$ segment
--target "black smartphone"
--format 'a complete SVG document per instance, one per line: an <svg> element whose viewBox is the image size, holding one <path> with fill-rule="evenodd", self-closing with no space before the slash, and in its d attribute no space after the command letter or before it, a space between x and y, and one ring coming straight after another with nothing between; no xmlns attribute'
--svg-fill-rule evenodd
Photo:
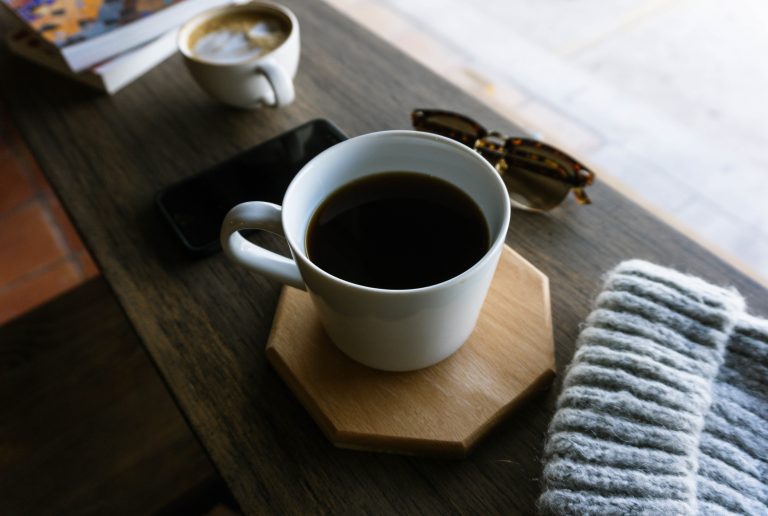
<svg viewBox="0 0 768 516"><path fill-rule="evenodd" d="M187 250L197 254L210 254L220 249L219 232L226 213L233 207L243 202L259 200L280 204L287 188L293 178L304 165L324 150L348 138L330 121L319 119L311 121L259 145L184 181L175 184L160 192L156 197L156 203L160 211Z"/></svg>

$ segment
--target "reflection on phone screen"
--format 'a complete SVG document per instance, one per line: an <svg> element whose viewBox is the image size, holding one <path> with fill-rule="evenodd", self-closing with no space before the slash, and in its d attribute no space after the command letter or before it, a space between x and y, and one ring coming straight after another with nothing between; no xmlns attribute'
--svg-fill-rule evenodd
<svg viewBox="0 0 768 516"><path fill-rule="evenodd" d="M300 169L320 152L347 138L326 121L318 120L306 124L275 138L168 189L158 197L158 202L187 247L196 250L215 250L218 245L218 236L222 222L227 212L237 204L248 201L259 200L280 204L287 187Z"/></svg>

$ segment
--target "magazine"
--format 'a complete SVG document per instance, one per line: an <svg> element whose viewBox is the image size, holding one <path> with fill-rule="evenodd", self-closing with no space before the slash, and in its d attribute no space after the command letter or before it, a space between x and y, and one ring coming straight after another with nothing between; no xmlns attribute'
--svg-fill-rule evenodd
<svg viewBox="0 0 768 516"><path fill-rule="evenodd" d="M43 41L59 52L63 60L71 71L78 72L107 60L116 55L145 43L179 26L188 19L205 10L225 4L232 0L0 0L0 4L4 5Z"/></svg>

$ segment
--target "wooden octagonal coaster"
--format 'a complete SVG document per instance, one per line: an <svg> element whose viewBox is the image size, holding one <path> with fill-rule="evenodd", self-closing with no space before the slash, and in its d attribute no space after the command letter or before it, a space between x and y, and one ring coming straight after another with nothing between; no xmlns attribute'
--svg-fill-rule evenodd
<svg viewBox="0 0 768 516"><path fill-rule="evenodd" d="M402 373L378 371L355 362L336 348L323 330L307 293L285 286L278 305L266 351L269 361L310 413L329 439L338 447L412 454L465 456L480 437L528 396L549 384L555 370L548 278L513 250L506 246L474 332L462 348L449 358L426 369Z"/></svg>

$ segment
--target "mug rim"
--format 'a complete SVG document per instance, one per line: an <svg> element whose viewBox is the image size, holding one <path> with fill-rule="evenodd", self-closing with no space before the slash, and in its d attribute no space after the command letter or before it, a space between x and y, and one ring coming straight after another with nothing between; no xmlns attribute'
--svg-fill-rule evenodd
<svg viewBox="0 0 768 516"><path fill-rule="evenodd" d="M240 3L232 3L203 11L185 22L180 28L176 37L177 49L185 58L206 65L227 67L232 66L238 66L258 61L268 57L284 47L289 40L294 36L299 21L291 10L280 4L268 1L257 0ZM231 12L252 11L257 11L261 8L271 9L276 13L285 17L289 24L289 30L286 39L279 45L266 54L247 58L240 61L223 62L204 59L194 54L189 47L188 40L192 31L203 23L214 18Z"/></svg>
<svg viewBox="0 0 768 516"><path fill-rule="evenodd" d="M367 286L352 282L326 272L312 261L303 250L303 246L298 246L292 234L286 230L284 217L282 221L283 233L294 255L294 259L300 259L316 273L327 279L345 286L372 293L399 295L407 295L445 289L463 281L495 257L498 248L504 245L511 216L511 203L503 180L494 167L476 151L456 141L440 135L410 130L387 130L360 135L341 142L325 150L304 165L291 182L283 198L281 210L285 211L286 203L302 177L309 173L311 165L338 147L353 145L360 141L380 138L405 136L411 138L435 141L453 148L475 159L493 178L499 189L504 207L504 211L501 229L495 237L485 254L470 267L459 274L441 282L426 286L410 289L387 289ZM303 237L314 213L313 212L303 226Z"/></svg>

